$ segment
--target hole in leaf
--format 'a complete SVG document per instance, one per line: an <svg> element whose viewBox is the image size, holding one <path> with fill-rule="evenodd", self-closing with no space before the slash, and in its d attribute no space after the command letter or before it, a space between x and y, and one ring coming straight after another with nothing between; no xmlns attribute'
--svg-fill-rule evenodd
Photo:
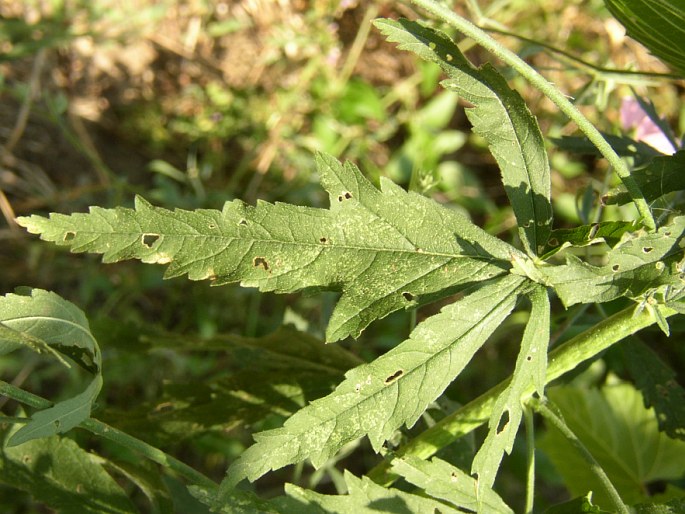
<svg viewBox="0 0 685 514"><path fill-rule="evenodd" d="M60 420L56 420L53 422L56 428L59 428L61 424Z"/></svg>
<svg viewBox="0 0 685 514"><path fill-rule="evenodd" d="M394 381L401 377L404 373L404 370L400 369L394 373L386 378L385 380L385 384L389 384Z"/></svg>
<svg viewBox="0 0 685 514"><path fill-rule="evenodd" d="M620 268L620 265L618 264L616 264L612 266L612 270L615 272L618 272Z"/></svg>
<svg viewBox="0 0 685 514"><path fill-rule="evenodd" d="M549 245L553 247L555 247L559 245L559 241L555 238L550 238L548 242Z"/></svg>
<svg viewBox="0 0 685 514"><path fill-rule="evenodd" d="M150 248L153 246L156 241L160 238L160 234L147 233L142 235L142 243L145 247Z"/></svg>
<svg viewBox="0 0 685 514"><path fill-rule="evenodd" d="M217 225L213 223L210 223L208 226L209 229L212 230L216 229L217 227Z"/></svg>
<svg viewBox="0 0 685 514"><path fill-rule="evenodd" d="M76 233L71 231L64 233L63 241L72 241L75 237Z"/></svg>
<svg viewBox="0 0 685 514"><path fill-rule="evenodd" d="M256 267L260 267L267 271L269 270L269 266L267 261L265 258L261 257L255 257L253 261L253 265Z"/></svg>
<svg viewBox="0 0 685 514"><path fill-rule="evenodd" d="M497 434L499 434L505 429L509 422L509 411L507 410L505 411L504 411L499 421L497 429Z"/></svg>
<svg viewBox="0 0 685 514"><path fill-rule="evenodd" d="M320 243L325 244L329 241L328 240L326 237L322 237L319 239Z"/></svg>
<svg viewBox="0 0 685 514"><path fill-rule="evenodd" d="M352 194L349 192L345 192L337 197L339 202L343 202L344 200L348 200L352 198Z"/></svg>
<svg viewBox="0 0 685 514"><path fill-rule="evenodd" d="M526 355L526 359L528 362L532 361L532 357L533 356L529 355L527 357Z"/></svg>
<svg viewBox="0 0 685 514"><path fill-rule="evenodd" d="M241 219L238 224L238 225L245 226L247 225L247 220L243 219Z"/></svg>
<svg viewBox="0 0 685 514"><path fill-rule="evenodd" d="M669 237L673 234L669 231L665 231L664 234L664 236Z"/></svg>
<svg viewBox="0 0 685 514"><path fill-rule="evenodd" d="M414 295L409 292L403 292L402 295L405 300L409 302L413 301L414 299Z"/></svg>
<svg viewBox="0 0 685 514"><path fill-rule="evenodd" d="M653 251L653 247L643 247L643 249L642 249L644 253L651 253L649 252Z"/></svg>

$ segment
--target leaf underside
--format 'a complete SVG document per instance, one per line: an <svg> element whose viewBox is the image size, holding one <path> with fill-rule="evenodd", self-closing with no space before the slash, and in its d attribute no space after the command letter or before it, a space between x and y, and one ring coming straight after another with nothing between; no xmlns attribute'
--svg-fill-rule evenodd
<svg viewBox="0 0 685 514"><path fill-rule="evenodd" d="M534 255L541 253L548 239L552 224L552 219L550 170L543 138L536 120L530 112L521 96L509 87L505 79L489 63L477 69L466 59L455 44L446 35L419 23L406 20L377 20L376 25L391 42L398 43L399 48L413 52L425 60L437 63L449 77L441 83L446 89L456 92L474 106L465 110L475 132L484 137L500 168L504 186L517 219L521 239L529 254Z"/></svg>
<svg viewBox="0 0 685 514"><path fill-rule="evenodd" d="M263 202L249 206L238 200L225 204L223 210L172 211L154 207L139 197L134 209L123 208L107 209L92 207L89 214L20 217L17 222L45 240L68 246L75 252L102 253L105 263L135 258L147 263L168 264L166 278L186 274L193 280L209 279L216 285L236 282L265 291L290 292L308 288L342 290L342 295L331 318L326 339L333 341L349 336L357 337L369 323L396 310L416 307L474 283L507 273L512 247L476 227L464 216L420 195L405 191L388 180L381 179L381 190L376 189L350 162L343 166L331 156L318 155L317 162L322 184L329 193L331 205L329 210Z"/></svg>

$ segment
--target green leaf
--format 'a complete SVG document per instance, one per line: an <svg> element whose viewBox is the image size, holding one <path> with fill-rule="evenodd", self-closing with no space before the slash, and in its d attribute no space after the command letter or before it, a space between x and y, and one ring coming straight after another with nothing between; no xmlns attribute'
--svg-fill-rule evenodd
<svg viewBox="0 0 685 514"><path fill-rule="evenodd" d="M642 393L646 407L653 407L656 413L660 431L665 432L669 437L685 440L685 390L676 380L676 373L665 363L645 344L637 340L630 340L624 342L621 346L622 353L627 367L632 376L636 386Z"/></svg>
<svg viewBox="0 0 685 514"><path fill-rule="evenodd" d="M246 450L229 468L221 489L227 491L244 478L255 480L270 470L308 459L318 468L347 443L367 434L375 451L404 423L410 428L428 407L463 369L475 353L512 310L518 296L527 286L527 279L514 275L507 275L474 292L421 323L404 342L372 362L350 370L345 379L332 394L309 405L288 419L282 428L255 434L256 444Z"/></svg>
<svg viewBox="0 0 685 514"><path fill-rule="evenodd" d="M365 476L360 479L346 471L344 476L348 489L348 495L326 495L303 489L291 484L287 484L285 489L289 499L279 499L279 504L287 508L286 512L295 512L305 514L326 514L330 513L343 514L377 514L381 512L425 513L439 512L445 514L452 513L457 514L463 511L451 507L444 503L435 500L393 489L388 489L376 484Z"/></svg>
<svg viewBox="0 0 685 514"><path fill-rule="evenodd" d="M71 247L72 251L102 253L105 263L134 258L150 263L169 264L165 277L187 274L191 280L211 279L215 285L236 282L266 291L288 292L309 288L342 289L342 295L333 313L327 332L327 340L334 341L351 335L356 337L369 323L398 309L409 308L434 300L472 283L508 273L510 255L515 249L475 226L464 216L416 193L408 193L386 179L381 179L381 192L364 178L356 167L349 163L344 166L332 157L318 155L317 161L322 183L330 195L330 210L258 202L254 208L239 201L226 203L223 210L171 211L154 207L141 198L136 198L136 209L116 208L110 210L92 207L89 214L51 215L49 219L36 216L19 218L18 223L47 240Z"/></svg>
<svg viewBox="0 0 685 514"><path fill-rule="evenodd" d="M90 416L92 406L102 386L101 367L101 357L97 343L92 335L85 315L75 306L53 293L33 288L29 296L10 294L0 297L0 343L3 352L18 348L17 337L31 346L35 343L39 349L47 347L70 357L79 365L94 375L90 383L83 392L69 399L59 402L47 409L34 413L29 423L19 429L10 439L9 446L15 446L36 438L45 437L68 431Z"/></svg>
<svg viewBox="0 0 685 514"><path fill-rule="evenodd" d="M495 402L489 422L489 432L483 444L473 460L472 473L478 474L478 491L481 498L492 487L504 453L510 455L523 414L523 404L524 396L532 384L539 396L543 397L547 365L547 351L550 335L550 306L548 294L544 287L536 284L528 294L531 300L532 308L522 341L513 376L510 383Z"/></svg>
<svg viewBox="0 0 685 514"><path fill-rule="evenodd" d="M636 514L682 514L685 510L685 498L680 497L672 500L666 503L655 503L653 502L635 505L634 508Z"/></svg>
<svg viewBox="0 0 685 514"><path fill-rule="evenodd" d="M57 510L62 514L126 514L138 512L131 503L126 494L116 482L103 468L98 457L82 449L73 440L53 436L12 447L4 447L0 458L0 481L10 486L30 493L35 500Z"/></svg>
<svg viewBox="0 0 685 514"><path fill-rule="evenodd" d="M682 267L679 262L683 257L685 217L675 217L670 224L661 228L655 234L642 231L631 233L625 233L622 239L607 255L607 263L602 266L594 266L586 263L571 255L567 256L567 264L559 266L543 266L538 268L566 306L581 303L605 302L624 296L637 299L663 285L681 286Z"/></svg>
<svg viewBox="0 0 685 514"><path fill-rule="evenodd" d="M405 20L378 20L374 23L390 41L398 43L399 48L413 52L423 59L439 64L448 77L442 84L474 105L466 110L475 132L485 138L500 168L504 185L518 222L520 237L530 255L537 255L544 248L551 229L552 221L550 170L543 139L535 117L531 114L521 96L509 87L505 79L489 63L477 69L467 61L458 48L446 35L418 23Z"/></svg>
<svg viewBox="0 0 685 514"><path fill-rule="evenodd" d="M681 0L605 0L605 4L614 17L626 27L628 35L643 44L655 55L668 64L681 75L685 76L685 7Z"/></svg>
<svg viewBox="0 0 685 514"><path fill-rule="evenodd" d="M626 136L620 136L606 133L602 133L602 135L618 155L624 157L631 157L636 165L640 165L654 158L662 155L659 151L646 143L632 139ZM601 156L602 154L592 142L584 136L563 136L563 137L549 139L559 148L576 154Z"/></svg>
<svg viewBox="0 0 685 514"><path fill-rule="evenodd" d="M631 172L647 201L651 202L668 193L685 190L685 174L683 170L685 166L685 150L681 150L670 156L656 156L646 165ZM631 202L630 196L624 188L619 187L609 192L602 197L602 202L607 205L614 204L622 205Z"/></svg>
<svg viewBox="0 0 685 514"><path fill-rule="evenodd" d="M646 501L647 484L654 481L680 478L685 471L685 442L671 439L659 431L656 417L652 409L645 409L641 394L629 384L622 383L597 390L583 390L571 387L553 388L546 392L561 412L566 423L601 466L625 503L630 504ZM572 495L582 495L591 490L596 504L605 509L611 510L612 504L593 474L589 472L583 460L560 433L550 428L538 445L550 458L561 474Z"/></svg>
<svg viewBox="0 0 685 514"><path fill-rule="evenodd" d="M616 221L610 221L583 225L570 229L558 229L552 230L550 237L544 251L544 258L548 258L559 251L570 246L581 247L603 242L612 247L617 244L625 233L635 231L638 227L634 222Z"/></svg>
<svg viewBox="0 0 685 514"><path fill-rule="evenodd" d="M475 479L459 469L437 458L433 458L430 462L411 456L406 456L401 458L393 460L391 472L399 475L412 484L424 490L428 495L445 501L460 509L476 512L480 503L482 511L493 514L514 513L493 490L488 488L482 488L479 499L477 492L480 486Z"/></svg>
<svg viewBox="0 0 685 514"><path fill-rule="evenodd" d="M218 512L228 514L251 514L255 513L266 514L271 514L278 513L289 514L296 511L291 511L279 508L274 504L278 499L270 501L264 500L260 498L252 492L246 491L235 490L224 496L222 500L218 501L216 495L216 491L210 491L198 486L189 486L188 489L193 497L208 507L211 507L211 512Z"/></svg>

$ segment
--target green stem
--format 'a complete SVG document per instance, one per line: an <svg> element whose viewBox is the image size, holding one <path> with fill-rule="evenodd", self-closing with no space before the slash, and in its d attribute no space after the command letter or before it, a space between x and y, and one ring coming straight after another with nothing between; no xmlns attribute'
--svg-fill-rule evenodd
<svg viewBox="0 0 685 514"><path fill-rule="evenodd" d="M581 363L594 357L615 343L655 323L655 319L646 309L635 315L635 309L631 306L610 317L571 339L551 352L548 357L548 365L545 382L547 384L575 368ZM497 398L510 383L510 378L505 380L443 419L400 448L394 455L398 457L410 455L425 459L430 457L459 438L469 433L488 421ZM390 461L385 459L368 473L369 478L382 485L390 485L397 477L389 473ZM677 313L674 309L663 306L657 306L665 319ZM533 394L535 388L531 386L522 399L523 400Z"/></svg>
<svg viewBox="0 0 685 514"><path fill-rule="evenodd" d="M602 484L613 504L616 512L622 514L630 514L629 508L625 505L620 496L603 469L583 444L562 419L558 416L547 406L545 401L541 401L535 398L531 398L528 405L543 416L545 420L561 432L588 465L591 471Z"/></svg>
<svg viewBox="0 0 685 514"><path fill-rule="evenodd" d="M471 38L488 51L525 77L529 82L552 101L565 114L569 117L597 148L607 160L622 181L639 212L646 227L650 230L655 230L656 224L645 198L624 162L613 149L602 135L586 117L552 84L517 55L504 47L484 31L441 4L433 0L410 0L415 4L443 20L463 34Z"/></svg>
<svg viewBox="0 0 685 514"><path fill-rule="evenodd" d="M535 473L535 441L534 422L532 410L527 404L524 409L524 414L523 419L525 427L527 452L527 477L526 492L524 512L527 514L532 514L534 505Z"/></svg>
<svg viewBox="0 0 685 514"><path fill-rule="evenodd" d="M206 476L180 461L155 447L148 444L100 421L91 418L82 422L79 427L141 454L148 459L172 470L192 483L210 489L216 488L217 484ZM18 388L4 381L0 381L0 394L36 409L43 409L50 408L53 404L48 400Z"/></svg>

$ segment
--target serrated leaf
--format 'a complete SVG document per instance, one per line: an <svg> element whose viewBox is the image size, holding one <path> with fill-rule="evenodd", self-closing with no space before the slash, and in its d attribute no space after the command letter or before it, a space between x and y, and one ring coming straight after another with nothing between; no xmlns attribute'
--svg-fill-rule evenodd
<svg viewBox="0 0 685 514"><path fill-rule="evenodd" d="M478 485L475 479L461 470L438 458L434 458L429 462L413 456L405 456L393 460L391 471L400 476L410 483L424 490L428 495L445 501L460 509L464 509L469 512L477 512L479 503L483 512L494 514L514 513L492 489L484 488L480 491L480 503L477 496Z"/></svg>
<svg viewBox="0 0 685 514"><path fill-rule="evenodd" d="M31 441L16 447L4 447L0 458L0 481L15 488L26 491L37 501L57 510L62 514L129 514L138 512L134 507L123 490L98 462L99 458L83 450L72 440L55 436Z"/></svg>
<svg viewBox="0 0 685 514"><path fill-rule="evenodd" d="M449 78L442 85L472 103L473 107L466 109L467 116L473 125L474 131L485 138L500 168L504 185L518 222L521 239L530 255L538 255L546 243L551 229L552 221L550 170L543 139L535 117L531 114L521 96L509 87L505 79L489 63L477 69L467 61L458 48L446 35L418 23L405 20L378 20L374 23L389 40L398 44L399 48L413 52L423 59L438 63Z"/></svg>
<svg viewBox="0 0 685 514"><path fill-rule="evenodd" d="M663 285L681 285L682 266L679 262L683 257L685 217L676 217L669 225L660 228L656 233L638 232L624 234L623 238L607 255L607 264L600 266L594 266L581 261L574 256L568 255L566 265L538 267L539 271L545 276L548 284L553 288L566 307L578 303L603 303L623 296L637 298Z"/></svg>
<svg viewBox="0 0 685 514"><path fill-rule="evenodd" d="M631 173L644 196L646 201L651 202L668 193L685 190L685 150L681 150L672 155L655 157L645 166L635 169ZM630 196L625 189L619 187L609 192L601 198L603 203L607 205L614 204L622 205L631 202Z"/></svg>
<svg viewBox="0 0 685 514"><path fill-rule="evenodd" d="M369 323L398 309L412 308L450 293L469 284L508 273L510 255L515 249L472 224L466 217L427 198L404 190L382 178L380 192L351 164L342 165L332 157L318 155L317 161L322 183L329 193L331 206L329 210L259 202L253 207L238 201L226 203L223 210L172 211L154 207L138 196L135 210L123 208L107 209L92 207L89 214L51 215L49 219L36 216L19 218L18 223L47 240L71 247L72 251L102 253L105 263L135 258L148 263L169 264L165 277L187 274L193 280L210 279L216 284L236 282L265 291L289 292L309 288L342 289L342 295L333 313L327 332L327 340L334 341L351 335L356 337Z"/></svg>
<svg viewBox="0 0 685 514"><path fill-rule="evenodd" d="M676 374L670 367L659 358L657 354L642 342L634 340L624 341L621 348L626 366L632 376L636 386L642 393L646 407L653 407L656 413L660 431L664 432L671 437L685 440L685 390L676 380Z"/></svg>
<svg viewBox="0 0 685 514"><path fill-rule="evenodd" d="M478 487L479 497L483 497L493 484L505 452L510 455L523 414L523 396L532 384L539 396L543 396L547 364L547 351L550 335L550 305L546 288L537 284L528 294L532 304L529 320L524 332L520 350L511 382L495 401L489 423L489 432L483 444L473 460L472 473L478 474Z"/></svg>
<svg viewBox="0 0 685 514"><path fill-rule="evenodd" d="M653 409L645 409L641 394L629 384L623 383L598 389L586 390L569 387L548 389L547 395L559 409L567 425L589 451L605 472L625 503L633 504L647 500L646 485L654 481L680 478L685 472L685 442L669 438L658 430L658 425ZM550 458L562 476L565 483L573 495L581 495L591 490L596 504L605 509L612 510L612 504L601 485L589 471L584 461L562 435L550 427L538 445Z"/></svg>
<svg viewBox="0 0 685 514"><path fill-rule="evenodd" d="M685 76L685 8L680 0L605 0L605 4L614 17L626 27L628 35L643 44L654 54L682 75Z"/></svg>
<svg viewBox="0 0 685 514"><path fill-rule="evenodd" d="M445 514L452 513L457 514L464 511L455 509L442 502L394 489L387 489L375 483L366 477L360 479L345 470L345 481L348 487L348 495L325 495L301 488L291 484L286 484L285 490L289 498L283 499L278 499L278 503L289 509L288 512L296 512L304 514L377 514L381 512L401 512L422 513L439 512Z"/></svg>
<svg viewBox="0 0 685 514"><path fill-rule="evenodd" d="M46 346L71 358L82 367L94 375L90 383L83 392L69 399L59 402L47 409L34 413L29 422L18 430L10 439L9 446L15 446L36 438L46 437L67 431L89 417L92 405L102 386L100 351L92 335L85 315L77 307L53 293L33 288L29 296L10 294L0 297L0 322L3 328L0 335L5 343L3 350L8 351L19 347L6 336L18 333L27 341Z"/></svg>
<svg viewBox="0 0 685 514"><path fill-rule="evenodd" d="M227 495L220 501L217 500L216 491L210 491L204 488L197 486L189 486L188 489L192 496L204 505L211 508L211 512L218 512L226 514L251 514L255 513L266 514L277 514L275 513L289 514L294 511L283 510L273 503L279 499L268 501L260 498L252 492L236 490Z"/></svg>
<svg viewBox="0 0 685 514"><path fill-rule="evenodd" d="M404 423L410 428L427 408L462 370L476 352L513 309L518 295L527 287L527 279L513 274L496 280L453 304L420 324L404 342L372 362L350 370L345 379L330 396L313 402L287 420L284 427L255 434L256 443L245 451L229 468L221 490L229 490L243 478L254 480L271 470L308 459L318 468L347 443L367 434L375 451Z"/></svg>

